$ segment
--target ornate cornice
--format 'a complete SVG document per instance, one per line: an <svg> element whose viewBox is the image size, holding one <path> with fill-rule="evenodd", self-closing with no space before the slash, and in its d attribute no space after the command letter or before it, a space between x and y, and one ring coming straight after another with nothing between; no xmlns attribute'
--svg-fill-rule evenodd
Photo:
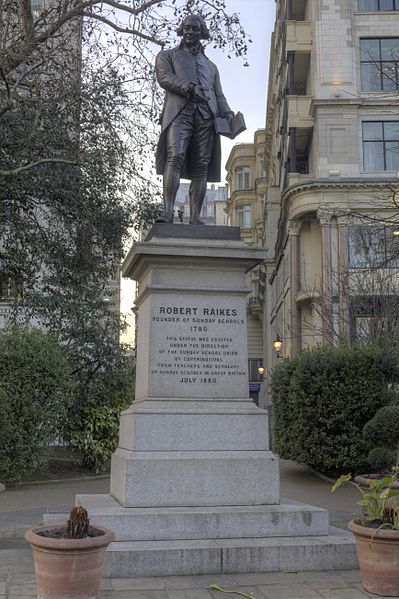
<svg viewBox="0 0 399 599"><path fill-rule="evenodd" d="M285 244L288 238L286 230L289 211L289 201L298 194L308 191L321 191L327 189L366 189L370 191L370 189L380 190L389 185L394 185L399 187L399 178L377 178L373 179L357 178L345 179L310 179L304 182L298 183L287 188L281 193L281 212L278 227L278 231L275 249L275 259L277 264L283 253ZM329 205L324 207L328 209Z"/></svg>
<svg viewBox="0 0 399 599"><path fill-rule="evenodd" d="M289 200L294 195L308 190L335 189L369 189L371 188L380 189L387 185L390 185L394 184L399 186L399 178L374 179L356 178L349 179L316 179L293 185L282 191L282 202Z"/></svg>
<svg viewBox="0 0 399 599"><path fill-rule="evenodd" d="M249 189L238 189L232 192L231 195L230 199L231 203L236 204L241 198L244 203L248 201L249 200L256 200L256 191L253 187Z"/></svg>

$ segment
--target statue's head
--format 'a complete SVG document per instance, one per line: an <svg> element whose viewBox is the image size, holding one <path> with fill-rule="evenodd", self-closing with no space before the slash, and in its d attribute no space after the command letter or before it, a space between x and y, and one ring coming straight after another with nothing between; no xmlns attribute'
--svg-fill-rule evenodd
<svg viewBox="0 0 399 599"><path fill-rule="evenodd" d="M200 29L200 39L206 39L204 40L210 39L210 34L205 21L201 15L197 14L188 14L183 20L181 24L176 31L178 36L183 36L185 26L191 24L196 23Z"/></svg>

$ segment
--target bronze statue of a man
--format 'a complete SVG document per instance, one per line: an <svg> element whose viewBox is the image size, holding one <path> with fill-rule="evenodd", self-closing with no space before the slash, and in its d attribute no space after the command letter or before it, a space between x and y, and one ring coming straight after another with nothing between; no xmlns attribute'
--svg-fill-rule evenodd
<svg viewBox="0 0 399 599"><path fill-rule="evenodd" d="M200 39L209 39L209 33L205 21L200 15L193 14L186 17L176 32L183 38L179 46L159 53L156 58L156 74L159 85L167 91L161 119L162 128L156 155L156 172L163 175L164 213L156 222L173 222L174 212L174 204L181 177L191 180L189 191L190 203L190 224L203 224L199 217L207 189L207 181L218 182L221 177L221 156L220 139L214 128L214 117L222 117L230 120L234 115L229 106L223 93L217 67L205 55Z"/></svg>

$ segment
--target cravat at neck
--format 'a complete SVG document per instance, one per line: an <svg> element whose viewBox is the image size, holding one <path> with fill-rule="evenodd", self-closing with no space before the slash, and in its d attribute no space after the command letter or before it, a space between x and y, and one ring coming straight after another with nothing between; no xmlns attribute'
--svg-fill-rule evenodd
<svg viewBox="0 0 399 599"><path fill-rule="evenodd" d="M201 50L201 46L190 46L192 47L187 46L188 51L194 56L198 55L199 54Z"/></svg>

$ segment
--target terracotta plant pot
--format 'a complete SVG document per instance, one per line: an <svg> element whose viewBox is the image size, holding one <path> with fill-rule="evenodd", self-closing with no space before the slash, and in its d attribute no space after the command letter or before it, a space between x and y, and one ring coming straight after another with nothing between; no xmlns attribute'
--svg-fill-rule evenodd
<svg viewBox="0 0 399 599"><path fill-rule="evenodd" d="M114 540L114 532L99 526L94 527L105 533L101 536L78 539L57 538L43 537L36 533L42 530L47 530L66 525L45 525L28 530L25 535L25 539L32 545L37 585L37 594L40 599L77 599L82 598L95 599L99 590L105 553L108 544Z"/></svg>
<svg viewBox="0 0 399 599"><path fill-rule="evenodd" d="M357 551L363 586L365 590L378 595L393 597L399 597L399 530L382 529L378 530L358 525L353 520L348 523L348 529L355 535L357 546ZM372 538L371 547L369 546L369 542Z"/></svg>

